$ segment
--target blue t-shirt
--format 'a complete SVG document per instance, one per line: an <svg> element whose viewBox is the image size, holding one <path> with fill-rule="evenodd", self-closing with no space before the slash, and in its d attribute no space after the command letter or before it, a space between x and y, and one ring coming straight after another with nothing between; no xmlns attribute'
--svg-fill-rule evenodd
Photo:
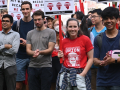
<svg viewBox="0 0 120 90"><path fill-rule="evenodd" d="M98 34L99 34L105 31L106 29L106 27L102 28L104 29L99 32L96 31L95 27L93 27L92 32L95 38ZM96 68L98 67L94 66L94 63L91 68Z"/></svg>
<svg viewBox="0 0 120 90"><path fill-rule="evenodd" d="M106 27L105 27L99 32L96 31L95 27L93 27L92 32L95 38L98 34L99 34L105 31L106 29Z"/></svg>
<svg viewBox="0 0 120 90"><path fill-rule="evenodd" d="M20 29L19 30L20 38L22 38L26 40L27 33L31 30L34 29L34 23L33 19L29 22L24 22L21 18L20 23ZM25 47L21 45L19 48L17 55L17 58L24 59L29 58L29 57L26 52L26 47ZM16 28L17 22L16 20L13 24L12 28L15 32L16 30Z"/></svg>
<svg viewBox="0 0 120 90"><path fill-rule="evenodd" d="M120 86L120 64L109 64L111 65L103 66L98 67L97 78L97 86ZM98 52L96 53L94 53L94 58L100 58L100 60L104 60L103 59L106 55L107 52L111 50L120 50L119 43L120 35L120 31L119 31L117 36L114 38L108 38L105 33L104 31L102 42L101 50L99 50L98 41L97 43L97 39L95 36L94 45L94 52Z"/></svg>

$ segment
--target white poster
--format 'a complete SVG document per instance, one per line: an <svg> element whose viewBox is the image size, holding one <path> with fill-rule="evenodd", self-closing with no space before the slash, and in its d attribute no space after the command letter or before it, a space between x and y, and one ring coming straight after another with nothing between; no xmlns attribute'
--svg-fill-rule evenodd
<svg viewBox="0 0 120 90"><path fill-rule="evenodd" d="M32 7L34 10L33 11L37 10L41 10L44 11L44 0L31 0L32 6Z"/></svg>
<svg viewBox="0 0 120 90"><path fill-rule="evenodd" d="M58 15L69 14L73 14L74 12L74 0L44 0L44 11L45 15Z"/></svg>
<svg viewBox="0 0 120 90"><path fill-rule="evenodd" d="M28 1L32 3L32 7L33 9L31 13L31 16L36 10L40 10L44 11L44 5L43 0L9 0L9 4L8 7L9 5L8 12L11 16L12 13L14 20L20 20L18 19L23 18L23 16L21 10L21 3L24 1Z"/></svg>
<svg viewBox="0 0 120 90"><path fill-rule="evenodd" d="M7 0L0 0L0 8L7 8Z"/></svg>

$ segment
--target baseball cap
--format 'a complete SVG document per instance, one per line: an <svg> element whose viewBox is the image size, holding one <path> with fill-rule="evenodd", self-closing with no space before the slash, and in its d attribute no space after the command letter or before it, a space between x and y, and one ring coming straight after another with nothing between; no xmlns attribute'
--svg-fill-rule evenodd
<svg viewBox="0 0 120 90"><path fill-rule="evenodd" d="M45 16L47 21L49 19L50 19L54 20L55 18L56 17L52 15L50 16Z"/></svg>

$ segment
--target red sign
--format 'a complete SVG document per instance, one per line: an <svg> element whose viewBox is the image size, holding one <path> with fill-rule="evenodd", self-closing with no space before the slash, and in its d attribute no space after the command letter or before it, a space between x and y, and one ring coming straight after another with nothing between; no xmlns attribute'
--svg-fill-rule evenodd
<svg viewBox="0 0 120 90"><path fill-rule="evenodd" d="M69 2L65 2L64 7L65 5L67 9L69 9L70 3Z"/></svg>
<svg viewBox="0 0 120 90"><path fill-rule="evenodd" d="M18 20L22 17L21 16L20 14L16 14L18 15L16 16Z"/></svg>
<svg viewBox="0 0 120 90"><path fill-rule="evenodd" d="M59 10L60 10L62 5L59 1L57 4L58 5L56 5Z"/></svg>
<svg viewBox="0 0 120 90"><path fill-rule="evenodd" d="M53 4L52 3L48 3L47 7L51 10L52 10Z"/></svg>

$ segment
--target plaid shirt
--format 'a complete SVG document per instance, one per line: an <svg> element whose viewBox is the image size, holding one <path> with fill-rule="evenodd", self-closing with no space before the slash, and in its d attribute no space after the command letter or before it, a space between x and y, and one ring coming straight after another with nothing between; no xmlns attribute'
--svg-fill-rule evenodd
<svg viewBox="0 0 120 90"><path fill-rule="evenodd" d="M58 75L57 79L56 90L63 89L61 90L66 90L67 86L68 86L67 83L67 73L70 73L70 80L71 86L77 86L76 79L76 74L79 73L80 73L84 70L82 69L68 68L67 68L62 65L62 67ZM85 78L86 86L87 90L91 90L91 85L88 75L86 75ZM62 84L60 87L59 84L60 74L63 72L65 72L62 82Z"/></svg>

